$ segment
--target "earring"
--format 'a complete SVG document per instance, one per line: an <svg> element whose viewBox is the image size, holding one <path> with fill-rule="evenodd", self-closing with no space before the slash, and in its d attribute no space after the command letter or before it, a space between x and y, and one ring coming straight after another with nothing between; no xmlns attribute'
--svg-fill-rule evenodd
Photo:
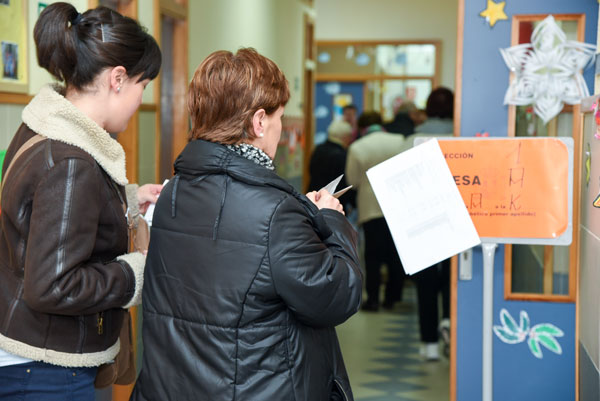
<svg viewBox="0 0 600 401"><path fill-rule="evenodd" d="M263 132L259 132L261 133L258 133L258 137L264 137L264 133Z"/></svg>
<svg viewBox="0 0 600 401"><path fill-rule="evenodd" d="M121 88L120 85L117 89L117 92L120 92Z"/></svg>

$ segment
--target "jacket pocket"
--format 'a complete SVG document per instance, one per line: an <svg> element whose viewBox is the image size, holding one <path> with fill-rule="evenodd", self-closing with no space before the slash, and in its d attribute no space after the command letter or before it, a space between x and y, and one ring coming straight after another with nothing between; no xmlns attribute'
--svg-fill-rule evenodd
<svg viewBox="0 0 600 401"><path fill-rule="evenodd" d="M10 323L11 324L14 312L18 302L20 301L23 293L23 282L21 281L18 286L14 297L11 302L3 324L2 332L7 334Z"/></svg>

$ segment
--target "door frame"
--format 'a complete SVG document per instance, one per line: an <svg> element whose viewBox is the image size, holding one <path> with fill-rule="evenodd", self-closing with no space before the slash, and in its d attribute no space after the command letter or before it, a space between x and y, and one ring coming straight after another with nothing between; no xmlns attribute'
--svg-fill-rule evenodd
<svg viewBox="0 0 600 401"><path fill-rule="evenodd" d="M315 120L313 111L315 106L316 46L314 38L315 24L314 16L310 13L304 11L303 20L303 44L304 48L303 57L303 105L304 125L303 129L304 133L303 138L304 146L302 176L302 192L306 193L308 189L310 174L309 170L310 160L314 146ZM313 4L313 0L306 1L308 7L312 10Z"/></svg>
<svg viewBox="0 0 600 401"><path fill-rule="evenodd" d="M188 21L189 10L188 5L188 0L154 0L154 21L156 38L161 48L162 20L162 16L169 16L175 20L173 35L173 41L178 46L172 46L173 56L173 95L170 100L173 106L172 130L173 134L171 147L172 151L170 160L172 164L188 142L188 117L186 97L188 85L188 30L189 26ZM155 93L156 114L155 161L155 181L160 180L161 140L161 83L162 73L156 78Z"/></svg>
<svg viewBox="0 0 600 401"><path fill-rule="evenodd" d="M458 287L458 259L455 255L451 260L450 297L450 361L449 384L449 401L456 401L457 391L457 339ZM462 105L462 80L464 36L465 0L458 0L457 23L456 57L455 78L454 113L453 119L454 127L454 136L460 136Z"/></svg>

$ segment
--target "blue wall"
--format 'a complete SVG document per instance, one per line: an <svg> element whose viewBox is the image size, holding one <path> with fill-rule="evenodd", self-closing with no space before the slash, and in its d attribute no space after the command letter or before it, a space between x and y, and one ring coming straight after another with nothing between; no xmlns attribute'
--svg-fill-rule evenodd
<svg viewBox="0 0 600 401"><path fill-rule="evenodd" d="M352 97L352 102L357 108L357 119L363 111L363 82L319 82L316 84L315 99L315 111L324 108L328 111L326 115L316 112L316 122L315 145L324 142L327 137L327 129L333 118L334 110L333 100L334 96L330 88L337 86L339 90L335 93L344 94L350 94Z"/></svg>
<svg viewBox="0 0 600 401"><path fill-rule="evenodd" d="M461 136L472 137L477 132L487 131L492 136L507 136L508 108L502 104L509 81L509 71L498 49L511 47L511 19L514 14L563 14L586 13L585 43L596 43L598 2L589 0L507 0L504 11L510 19L497 22L492 29L479 14L486 6L486 0L465 0L462 84ZM525 400L554 400L561 401L574 400L575 394L575 304L505 301L504 296L504 247L500 246L496 251L494 275L494 325L500 325L499 312L504 307L517 319L521 310L528 311L532 325L540 323L551 323L561 328L566 336L558 338L563 350L562 355L557 355L542 347L543 359L538 359L532 355L526 343L511 345L503 343L494 335L493 399L498 401ZM481 248L476 248L473 257L473 280L458 282L457 360L457 401L480 401L482 396L482 353L482 290L483 284ZM588 68L584 74L588 86L593 92L593 68Z"/></svg>

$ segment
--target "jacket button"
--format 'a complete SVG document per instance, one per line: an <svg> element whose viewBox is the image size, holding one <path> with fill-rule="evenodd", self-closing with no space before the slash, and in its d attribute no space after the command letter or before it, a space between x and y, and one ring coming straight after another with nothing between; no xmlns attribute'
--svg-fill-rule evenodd
<svg viewBox="0 0 600 401"><path fill-rule="evenodd" d="M76 373L74 372L71 374L74 376L76 376Z"/></svg>
<svg viewBox="0 0 600 401"><path fill-rule="evenodd" d="M27 373L31 373L29 372L32 370L28 369L26 371Z"/></svg>

